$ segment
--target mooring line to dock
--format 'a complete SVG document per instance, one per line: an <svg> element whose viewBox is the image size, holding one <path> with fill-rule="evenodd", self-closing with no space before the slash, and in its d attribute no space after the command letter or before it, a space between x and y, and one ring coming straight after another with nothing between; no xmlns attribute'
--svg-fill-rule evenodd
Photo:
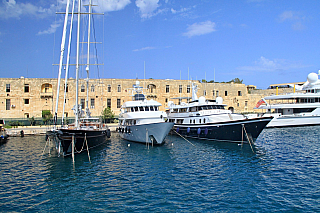
<svg viewBox="0 0 320 213"><path fill-rule="evenodd" d="M175 130L173 131L177 134L189 143L194 146L196 145L193 144L188 140L180 134Z"/></svg>
<svg viewBox="0 0 320 213"><path fill-rule="evenodd" d="M89 161L91 163L90 157L88 143L87 145L87 141L86 132L85 135L85 140L87 148L87 152Z"/></svg>
<svg viewBox="0 0 320 213"><path fill-rule="evenodd" d="M244 124L242 124L243 128L243 130L244 130L248 141L253 153L255 153L252 146L251 141L251 140L248 135L246 130Z"/></svg>

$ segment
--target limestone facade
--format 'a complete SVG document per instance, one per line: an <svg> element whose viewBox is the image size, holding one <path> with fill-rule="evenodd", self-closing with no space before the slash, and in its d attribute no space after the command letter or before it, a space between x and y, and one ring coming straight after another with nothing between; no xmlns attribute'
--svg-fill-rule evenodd
<svg viewBox="0 0 320 213"><path fill-rule="evenodd" d="M42 110L49 110L54 114L56 103L57 79L39 78L0 78L0 118L21 118L42 117ZM276 91L274 90L253 90L254 86L246 86L245 84L225 83L201 83L198 81L193 81L198 87L197 97L204 96L208 99L214 99L218 96L223 97L223 103L227 105L227 108L231 107L235 112L240 113L253 112L255 104L263 97ZM120 112L120 107L126 101L132 100L130 88L136 83L137 79L89 79L89 98L88 102L90 111L92 116L100 116L103 109L109 106L117 117ZM162 104L161 110L165 110L169 101L179 102L179 99L173 99L171 98L186 97L191 98L191 88L190 81L186 80L173 80L147 79L145 80L140 80L140 85L146 89L144 93L148 99L154 99ZM65 113L66 117L75 117L72 109L75 104L76 88L75 79L70 78L68 81L65 105ZM85 109L86 99L86 84L85 80L80 80L78 91L79 97L79 102ZM58 106L58 117L61 117L63 109L64 81L61 82ZM182 101L186 102L186 98Z"/></svg>

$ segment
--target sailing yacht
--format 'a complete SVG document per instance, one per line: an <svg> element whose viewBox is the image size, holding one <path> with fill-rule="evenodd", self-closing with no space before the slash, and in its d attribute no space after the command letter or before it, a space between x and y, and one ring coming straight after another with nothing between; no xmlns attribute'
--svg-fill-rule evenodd
<svg viewBox="0 0 320 213"><path fill-rule="evenodd" d="M218 96L216 100L206 100L203 96L198 98L196 93L197 91L197 86L192 83L192 101L188 103L183 102L179 105L174 104L172 101L168 102L168 116L169 122L175 122L173 129L177 134L187 137L208 140L214 140L227 142L244 143L253 143L267 124L271 121L272 117L255 118L249 119L240 114L233 113L229 110L224 109L226 105L222 103L222 98Z"/></svg>
<svg viewBox="0 0 320 213"><path fill-rule="evenodd" d="M149 144L155 145L159 145L163 144L166 136L167 136L174 124L174 123L165 121L166 116L165 112L158 110L161 104L154 100L147 100L142 92L143 88L139 86L139 81L137 81L132 90L132 94L133 100L125 102L121 107L121 112L119 116L119 124L117 129L119 133L121 138L131 141Z"/></svg>
<svg viewBox="0 0 320 213"><path fill-rule="evenodd" d="M76 1L78 9L77 13L74 11L76 0L72 0L72 9L70 14L69 8L70 4L70 0L68 0L66 8L65 17L61 46L61 50L58 81L56 105L54 117L54 128L47 132L47 138L54 138L58 143L57 148L60 155L61 151L63 156L72 155L83 152L107 142L107 138L110 138L110 130L107 125L100 122L98 118L91 118L88 103L88 96L90 61L90 42L91 30L92 6L92 1L90 0L88 5L83 5L81 0ZM69 32L69 37L68 52L66 62L67 63L66 67L65 88L67 88L67 79L69 67L70 54L73 22L75 14L77 17L77 28L76 57L76 90L75 105L73 109L75 116L75 122L66 126L62 124L61 128L57 128L57 116L60 84L61 78L61 72L65 46L68 21L68 18L71 18L71 22ZM83 116L82 107L79 103L79 74L80 66L84 65L80 63L80 36L85 35L80 32L81 24L81 15L88 15L88 23L86 23L88 34L86 45L87 44L87 58L86 64L84 64L87 74L86 82L87 84L86 111L85 116ZM82 12L81 10L83 6L88 6L89 8L87 12ZM62 114L64 116L64 106ZM62 123L63 121L63 116L62 117Z"/></svg>

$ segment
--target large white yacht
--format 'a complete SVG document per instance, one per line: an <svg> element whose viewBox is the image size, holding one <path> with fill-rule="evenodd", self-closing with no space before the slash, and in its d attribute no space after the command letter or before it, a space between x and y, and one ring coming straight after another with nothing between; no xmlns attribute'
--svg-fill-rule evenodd
<svg viewBox="0 0 320 213"><path fill-rule="evenodd" d="M253 118L249 119L241 114L237 114L225 109L226 104L222 104L222 98L218 96L216 100L207 100L203 97L197 98L196 92L198 87L192 84L192 101L189 103L181 103L180 105L176 105L171 100L168 104L168 116L169 122L174 122L175 124L173 129L179 134L186 137L209 140L214 140L241 143L254 142L267 124L271 121L272 117L267 117Z"/></svg>
<svg viewBox="0 0 320 213"><path fill-rule="evenodd" d="M139 81L137 81L132 91L133 100L124 103L121 108L121 112L119 116L119 121L118 130L120 137L131 141L157 145L163 144L165 138L173 127L174 123L170 122L165 122L165 118L167 117L166 113L162 111L159 111L160 103L154 100L147 100L143 93L143 88L139 86Z"/></svg>
<svg viewBox="0 0 320 213"><path fill-rule="evenodd" d="M273 95L265 97L258 102L255 109L262 109L267 111L262 116L273 116L274 118L266 127L288 127L299 126L316 125L320 125L320 80L318 79L319 74L314 73L310 73L307 77L307 81L301 86L294 85L295 90L301 90L298 92L291 93L279 95Z"/></svg>

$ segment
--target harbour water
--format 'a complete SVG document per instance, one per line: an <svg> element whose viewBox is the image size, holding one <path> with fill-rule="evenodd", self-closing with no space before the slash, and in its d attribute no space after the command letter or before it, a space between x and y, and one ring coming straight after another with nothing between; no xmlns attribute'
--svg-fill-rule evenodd
<svg viewBox="0 0 320 213"><path fill-rule="evenodd" d="M0 147L0 206L1 212L320 212L320 142L319 138L320 126L312 127L285 128L279 129L267 129L262 132L255 144L252 151L249 145L240 146L236 144L190 140L190 143L177 136L168 136L165 145L153 147L126 141L119 138L117 133L113 133L110 141L103 146L90 151L91 162L89 162L87 153L76 155L74 166L71 158L58 157L52 149L50 155L48 149L43 153L46 143L44 136L12 137L8 142Z"/></svg>

